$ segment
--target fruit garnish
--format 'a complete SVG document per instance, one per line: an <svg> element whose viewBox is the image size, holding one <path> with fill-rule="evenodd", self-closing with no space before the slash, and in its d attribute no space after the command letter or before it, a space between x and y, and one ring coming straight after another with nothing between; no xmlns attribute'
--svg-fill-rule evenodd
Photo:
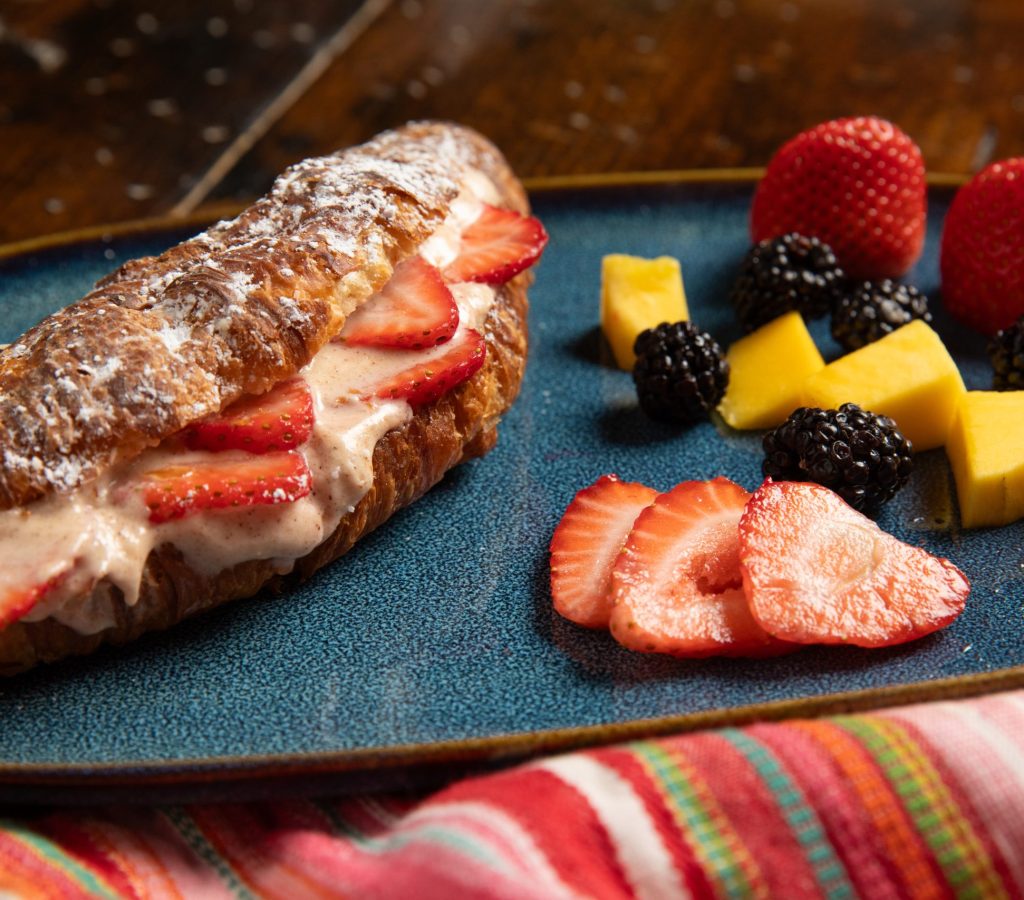
<svg viewBox="0 0 1024 900"><path fill-rule="evenodd" d="M837 302L832 312L831 335L847 351L855 350L874 342L915 319L920 319L929 324L933 321L928 305L928 298L915 287L887 279L877 282L865 281L855 286Z"/></svg>
<svg viewBox="0 0 1024 900"><path fill-rule="evenodd" d="M233 456L216 456L200 462L172 465L145 473L140 480L143 499L151 522L158 524L181 518L201 511L267 504L293 502L309 494L312 488L312 478L304 457L294 450L247 457Z"/></svg>
<svg viewBox="0 0 1024 900"><path fill-rule="evenodd" d="M822 369L825 364L809 333L800 313L793 311L777 318L731 345L725 355L729 366L729 383L717 410L727 424L736 429L771 428L783 422L790 413L799 406L804 381L811 375Z"/></svg>
<svg viewBox="0 0 1024 900"><path fill-rule="evenodd" d="M486 341L477 331L466 328L445 344L432 350L416 354L409 367L370 388L369 393L384 399L405 399L413 408L429 404L470 377L482 367L486 357Z"/></svg>
<svg viewBox="0 0 1024 900"><path fill-rule="evenodd" d="M968 325L988 335L1008 326L1024 313L1024 156L990 164L958 190L946 215L943 229L940 260L943 302L952 314Z"/></svg>
<svg viewBox="0 0 1024 900"><path fill-rule="evenodd" d="M638 483L620 481L615 475L605 475L576 494L556 528L550 544L550 586L555 610L565 618L589 628L607 628L611 611L611 569L639 513L654 501L658 494L654 489Z"/></svg>
<svg viewBox="0 0 1024 900"><path fill-rule="evenodd" d="M801 643L850 644L866 647L888 646L916 639L949 625L962 611L970 589L966 577L951 563L898 540L844 502L837 494L816 484L766 481L752 496L739 523L739 557L746 596L752 616L768 632L781 639Z"/></svg>
<svg viewBox="0 0 1024 900"><path fill-rule="evenodd" d="M1024 390L1024 316L1012 324L997 332L987 346L987 353L993 369L992 390L1003 391Z"/></svg>
<svg viewBox="0 0 1024 900"><path fill-rule="evenodd" d="M661 323L687 320L689 316L679 263L676 259L666 256L650 259L613 253L602 258L600 321L603 332L611 348L617 364L622 370L631 371L635 362L634 344L640 333Z"/></svg>
<svg viewBox="0 0 1024 900"><path fill-rule="evenodd" d="M26 585L18 585L7 588L0 594L0 629L19 620L49 594L65 582L75 567L75 562L68 560L55 574L40 582Z"/></svg>
<svg viewBox="0 0 1024 900"><path fill-rule="evenodd" d="M754 243L794 231L818 238L829 245L848 276L869 279L896 278L904 274L920 255L925 235L926 188L924 162L919 148L904 132L886 120L871 116L827 121L790 139L773 157L756 191L751 212L751 235Z"/></svg>
<svg viewBox="0 0 1024 900"><path fill-rule="evenodd" d="M802 393L802 405L834 410L847 401L892 418L917 452L941 446L945 443L965 388L957 366L936 332L925 321L917 319L875 342L833 361L805 381Z"/></svg>
<svg viewBox="0 0 1024 900"><path fill-rule="evenodd" d="M232 404L220 413L190 425L184 432L185 442L189 449L211 451L242 450L258 454L263 454L296 448L306 442L311 435L314 423L313 400L307 384L299 377L280 383L264 395L244 397Z"/></svg>
<svg viewBox="0 0 1024 900"><path fill-rule="evenodd" d="M652 418L688 425L704 420L724 396L729 376L729 369L722 350L713 337L690 322L679 322L672 324L664 323L641 333L636 340L635 349L637 359L633 369L633 377L641 409Z"/></svg>
<svg viewBox="0 0 1024 900"><path fill-rule="evenodd" d="M913 467L912 448L892 419L868 412L849 402L838 409L799 408L784 423L763 437L763 474L776 481L812 481L834 490L855 509L870 514L875 513L907 483Z"/></svg>
<svg viewBox="0 0 1024 900"><path fill-rule="evenodd" d="M750 249L744 259L730 299L744 330L749 332L790 311L796 310L809 319L827 315L841 296L845 285L845 275L831 248L816 238L796 233L791 233L761 241Z"/></svg>
<svg viewBox="0 0 1024 900"><path fill-rule="evenodd" d="M485 204L481 215L462 232L458 257L445 268L444 275L449 282L471 281L492 284L505 283L538 260L548 240L547 233L538 219Z"/></svg>
<svg viewBox="0 0 1024 900"><path fill-rule="evenodd" d="M1020 451L1024 444L1024 391L1001 392L971 391L964 395L959 405L957 417L947 443L946 450L955 479L962 527L966 528L1007 524L1024 517L1024 460Z"/></svg>
<svg viewBox="0 0 1024 900"><path fill-rule="evenodd" d="M420 349L443 343L451 338L458 326L459 314L457 303L439 271L417 255L400 263L383 289L348 317L339 339L351 345Z"/></svg>
<svg viewBox="0 0 1024 900"><path fill-rule="evenodd" d="M723 477L706 482L688 481L661 495L640 513L612 569L612 608L610 627L613 637L627 648L645 652L659 652L681 657L774 655L791 649L766 633L751 616L742 587L737 526L749 495L744 489Z"/></svg>

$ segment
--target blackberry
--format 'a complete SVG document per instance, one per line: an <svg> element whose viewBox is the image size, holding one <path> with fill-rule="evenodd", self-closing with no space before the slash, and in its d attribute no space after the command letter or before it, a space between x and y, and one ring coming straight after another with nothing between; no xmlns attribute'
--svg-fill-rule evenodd
<svg viewBox="0 0 1024 900"><path fill-rule="evenodd" d="M1016 323L996 333L988 345L987 350L993 369L993 389L999 391L1024 389L1024 317L1020 317Z"/></svg>
<svg viewBox="0 0 1024 900"><path fill-rule="evenodd" d="M872 515L908 481L912 466L912 447L891 418L870 413L851 403L845 403L837 410L798 408L785 422L762 438L765 457L762 468L764 475L776 480L813 481L833 490L855 509Z"/></svg>
<svg viewBox="0 0 1024 900"><path fill-rule="evenodd" d="M690 322L683 321L672 324L664 323L642 332L635 341L634 350L638 358L632 370L641 409L653 419L687 424L693 424L707 417L723 396L728 382L729 369L720 346L712 337Z"/></svg>
<svg viewBox="0 0 1024 900"><path fill-rule="evenodd" d="M822 316L829 312L842 294L845 282L845 276L831 248L816 238L790 233L780 237L763 241L750 249L743 261L740 273L732 291L731 300L743 328L748 332L791 310L799 310L807 319Z"/></svg>
<svg viewBox="0 0 1024 900"><path fill-rule="evenodd" d="M848 351L856 350L881 338L914 319L920 319L931 324L932 317L928 307L928 298L915 287L886 279L878 282L864 281L850 293L840 298L832 311L831 332L834 339Z"/></svg>

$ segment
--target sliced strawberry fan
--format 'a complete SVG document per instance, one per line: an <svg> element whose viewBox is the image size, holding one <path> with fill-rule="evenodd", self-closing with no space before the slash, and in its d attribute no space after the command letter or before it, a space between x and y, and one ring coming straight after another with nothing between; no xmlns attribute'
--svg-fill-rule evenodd
<svg viewBox="0 0 1024 900"><path fill-rule="evenodd" d="M621 481L615 474L603 476L576 494L555 530L550 545L550 587L556 611L569 620L588 628L608 628L611 614L611 571L637 516L659 496L654 489L642 484Z"/></svg>
<svg viewBox="0 0 1024 900"><path fill-rule="evenodd" d="M885 533L875 522L850 507L835 492L813 483L772 482L768 480L751 497L739 525L739 555L745 593L752 615L765 630L781 639L802 643L851 644L866 647L890 646L917 639L947 626L963 611L970 587L966 578L955 565Z"/></svg>
<svg viewBox="0 0 1024 900"><path fill-rule="evenodd" d="M752 617L742 588L737 527L749 495L743 488L723 477L706 482L688 481L661 495L639 515L612 570L610 631L617 641L630 649L689 658L712 656L769 656L795 649L766 633Z"/></svg>

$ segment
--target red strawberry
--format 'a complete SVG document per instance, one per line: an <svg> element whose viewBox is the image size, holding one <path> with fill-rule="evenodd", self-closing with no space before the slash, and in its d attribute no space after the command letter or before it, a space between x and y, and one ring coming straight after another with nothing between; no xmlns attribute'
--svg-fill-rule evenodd
<svg viewBox="0 0 1024 900"><path fill-rule="evenodd" d="M990 164L957 192L945 219L941 248L942 301L952 314L968 325L988 335L1007 327L1024 313L1024 156Z"/></svg>
<svg viewBox="0 0 1024 900"><path fill-rule="evenodd" d="M576 494L554 532L550 545L551 591L555 610L569 620L589 628L608 628L611 611L610 579L612 567L639 513L654 501L658 492L642 484L621 481L614 475L606 475Z"/></svg>
<svg viewBox="0 0 1024 900"><path fill-rule="evenodd" d="M470 377L482 366L486 356L486 340L474 329L465 329L449 342L440 347L413 355L415 360L407 368L370 389L373 394L384 399L404 399L415 408L433 402L445 393Z"/></svg>
<svg viewBox="0 0 1024 900"><path fill-rule="evenodd" d="M951 563L901 541L881 530L875 522L849 507L835 492L813 483L772 482L768 480L753 495L739 525L740 558L744 585L752 614L767 631L779 638L800 643L853 644L870 648L903 643L945 627L963 611L969 587L966 577Z"/></svg>
<svg viewBox="0 0 1024 900"><path fill-rule="evenodd" d="M295 450L248 457L220 456L199 462L178 464L145 473L141 478L144 503L150 511L149 520L158 524L206 510L292 502L309 494L312 488L312 478L303 456Z"/></svg>
<svg viewBox="0 0 1024 900"><path fill-rule="evenodd" d="M830 245L848 275L868 279L895 278L905 273L920 255L925 237L926 189L924 164L920 150L906 134L889 122L875 117L859 117L826 122L794 137L774 155L756 191L751 212L751 235L755 243L793 231L816 237Z"/></svg>
<svg viewBox="0 0 1024 900"><path fill-rule="evenodd" d="M192 424L185 430L185 443L190 449L211 451L242 450L259 454L291 449L305 443L311 435L314 422L313 402L308 386L300 377L279 384L263 395L243 397L218 414Z"/></svg>
<svg viewBox="0 0 1024 900"><path fill-rule="evenodd" d="M411 257L398 265L391 278L380 292L352 314L346 322L340 338L349 344L414 349L423 349L449 340L458 328L459 312L455 299L438 270L419 257Z"/></svg>
<svg viewBox="0 0 1024 900"><path fill-rule="evenodd" d="M6 588L0 595L0 629L18 620L28 613L35 605L63 583L75 567L75 563L70 561L45 581L27 586L17 585Z"/></svg>
<svg viewBox="0 0 1024 900"><path fill-rule="evenodd" d="M482 214L461 234L460 254L444 271L445 277L452 282L474 281L490 284L502 284L533 264L540 256L548 240L544 227L537 218L523 216L516 212L485 205Z"/></svg>
<svg viewBox="0 0 1024 900"><path fill-rule="evenodd" d="M789 651L790 647L767 634L752 618L742 588L737 527L749 494L731 481L720 477L708 482L687 481L659 497L640 513L612 570L612 610L609 627L616 640L632 650L667 653L678 657L731 656L766 656Z"/></svg>

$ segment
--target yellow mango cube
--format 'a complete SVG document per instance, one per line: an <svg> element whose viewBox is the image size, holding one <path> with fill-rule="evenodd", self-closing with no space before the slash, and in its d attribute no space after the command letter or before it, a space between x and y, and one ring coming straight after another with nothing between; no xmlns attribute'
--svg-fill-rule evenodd
<svg viewBox="0 0 1024 900"><path fill-rule="evenodd" d="M801 314L794 311L779 317L732 344L727 351L727 360L730 366L729 384L718 410L727 424L736 429L770 429L783 422L793 410L800 406L802 386L808 377L823 368L825 364L807 329Z"/></svg>
<svg viewBox="0 0 1024 900"><path fill-rule="evenodd" d="M635 362L633 347L637 336L643 331L664 322L672 323L688 319L688 312L679 262L674 258L665 256L649 259L620 254L603 256L600 318L602 329L610 345L617 364L620 368L631 371Z"/></svg>
<svg viewBox="0 0 1024 900"><path fill-rule="evenodd" d="M959 370L937 334L923 321L915 320L880 339L832 362L806 380L802 392L804 405L823 408L837 408L843 403L852 402L871 412L892 417L904 435L912 442L914 451L922 451L944 445L954 422L958 405L965 389Z"/></svg>
<svg viewBox="0 0 1024 900"><path fill-rule="evenodd" d="M1003 525L1024 517L1024 391L1000 392L971 391L962 397L946 449L956 483L963 527Z"/></svg>

